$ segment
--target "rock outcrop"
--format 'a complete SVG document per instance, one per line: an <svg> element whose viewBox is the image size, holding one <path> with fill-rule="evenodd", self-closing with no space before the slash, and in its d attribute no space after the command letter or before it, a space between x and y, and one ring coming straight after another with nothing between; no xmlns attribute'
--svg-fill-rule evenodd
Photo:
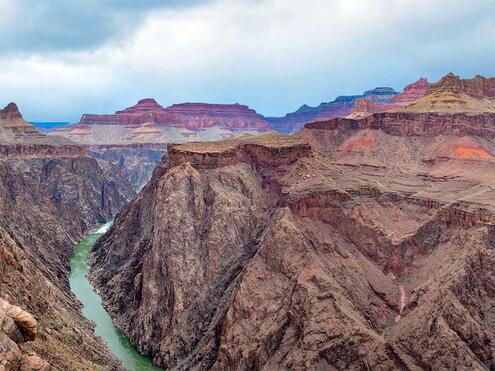
<svg viewBox="0 0 495 371"><path fill-rule="evenodd" d="M495 325L492 319L495 296L495 256L492 249L495 236L495 116L481 113L476 115L439 113L385 112L368 116L360 120L336 119L312 123L295 136L268 135L223 142L173 145L155 170L151 180L117 218L109 232L96 245L91 258L91 278L103 296L105 306L117 324L141 351L152 354L156 362L170 369L271 369L468 369L483 370L495 368Z"/></svg>
<svg viewBox="0 0 495 371"><path fill-rule="evenodd" d="M354 118L363 117L373 113L395 110L402 108L410 104L423 97L427 92L431 84L427 80L426 78L420 78L419 80L406 86L403 92L397 95L388 103L380 103L365 99L360 99L356 101L352 113L352 114L347 117Z"/></svg>
<svg viewBox="0 0 495 371"><path fill-rule="evenodd" d="M462 79L452 73L449 73L436 83L431 85L428 89L425 96L415 102L403 108L402 110L412 112L428 112L459 113L478 113L485 112L495 113L495 78L486 78L479 75L472 79Z"/></svg>
<svg viewBox="0 0 495 371"><path fill-rule="evenodd" d="M0 298L0 370L11 370L15 369L30 370L37 370L41 371L49 369L49 364L41 359L36 353L23 350L22 343L34 340L37 334L37 322L31 314L14 305L12 305L6 301Z"/></svg>

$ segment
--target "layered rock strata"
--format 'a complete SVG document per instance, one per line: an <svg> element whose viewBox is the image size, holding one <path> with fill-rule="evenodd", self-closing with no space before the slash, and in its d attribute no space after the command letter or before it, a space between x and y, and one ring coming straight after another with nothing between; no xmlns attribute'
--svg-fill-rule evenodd
<svg viewBox="0 0 495 371"><path fill-rule="evenodd" d="M5 135L0 138L0 298L34 316L38 324L36 338L14 339L7 335L17 346L6 340L14 356L5 367L9 370L42 369L71 369L86 370L104 368L119 368L118 364L102 340L95 337L91 323L83 318L78 303L70 291L68 281L68 263L74 245L91 229L113 217L134 193L125 180L103 168L110 165L90 157L82 147L62 138L44 136L24 120L12 103L6 108L9 113L0 119L0 127ZM40 357L39 368L28 366L29 353ZM23 330L24 325L17 316L16 326ZM1 309L11 317L12 311Z"/></svg>
<svg viewBox="0 0 495 371"><path fill-rule="evenodd" d="M349 117L362 117L374 113L395 110L405 107L426 95L431 84L427 80L426 78L420 78L419 80L405 87L403 92L393 97L389 103L381 103L366 99L360 99L355 102L352 113Z"/></svg>
<svg viewBox="0 0 495 371"><path fill-rule="evenodd" d="M495 139L489 134L495 125L492 115L460 115L379 113L360 120L338 119L309 124L297 137L270 136L215 143L196 143L170 146L168 157L164 158L143 190L122 212L109 232L96 244L91 260L91 278L102 293L104 304L117 323L141 351L152 354L156 362L171 369L412 369L438 369L461 368L483 370L494 368L495 327L492 320L495 280L493 241L495 234Z"/></svg>
<svg viewBox="0 0 495 371"><path fill-rule="evenodd" d="M303 128L305 123L311 122L315 120L338 117L345 117L353 113L356 102L365 100L372 105L376 104L379 105L389 103L399 94L391 88L385 87L379 87L365 92L361 95L345 96L338 96L333 102L323 103L316 107L311 107L307 105L303 105L296 111L288 114L283 117L276 117L268 118L271 129L286 133L290 133L295 132Z"/></svg>
<svg viewBox="0 0 495 371"><path fill-rule="evenodd" d="M164 108L157 103L154 99L149 98L141 100L134 106L118 111L112 115L98 115L84 114L78 124L85 125L138 125L149 123L173 127L180 127L194 130L201 129L208 127L220 126L230 129L267 129L267 124L263 117L245 105L235 104L221 104L189 103L175 104L169 107Z"/></svg>

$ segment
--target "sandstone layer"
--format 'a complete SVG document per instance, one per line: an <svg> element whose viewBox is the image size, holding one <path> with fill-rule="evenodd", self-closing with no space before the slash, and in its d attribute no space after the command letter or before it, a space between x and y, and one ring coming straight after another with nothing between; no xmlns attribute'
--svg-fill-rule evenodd
<svg viewBox="0 0 495 371"><path fill-rule="evenodd" d="M265 136L213 143L194 143L169 146L168 156L159 163L151 180L133 201L124 208L111 229L96 245L91 258L91 276L114 320L141 351L152 354L156 363L178 370L233 369L294 370L351 369L463 369L486 370L495 368L495 325L493 307L495 296L495 116L481 113L474 115L463 114L384 112L359 119L335 119L308 124L297 136Z"/></svg>

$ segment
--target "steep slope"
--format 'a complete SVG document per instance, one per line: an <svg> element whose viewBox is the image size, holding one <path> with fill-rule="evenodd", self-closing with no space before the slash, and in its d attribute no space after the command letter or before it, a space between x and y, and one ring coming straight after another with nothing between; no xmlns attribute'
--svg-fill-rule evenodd
<svg viewBox="0 0 495 371"><path fill-rule="evenodd" d="M2 113L9 113L0 117L0 131L4 133L0 141L0 258L1 281L0 298L32 314L38 322L37 336L34 341L21 345L20 348L35 351L41 358L41 362L57 369L92 369L117 365L104 344L94 336L91 324L82 317L76 301L70 292L67 279L69 259L72 253L72 247L88 230L113 217L133 193L123 179L105 172L96 160L88 155L82 147L62 138L44 136L23 120L16 107L11 103ZM22 359L6 369L30 369L24 366ZM119 187L128 192L122 194Z"/></svg>
<svg viewBox="0 0 495 371"><path fill-rule="evenodd" d="M195 143L170 146L168 157L157 167L150 182L122 212L109 232L96 246L91 261L93 282L101 291L105 305L117 323L140 350L151 353L155 361L172 369L427 369L494 369L495 329L493 306L495 298L495 258L493 241L495 234L495 115L387 112L370 115L360 120L334 119L310 124L296 137L270 135L216 143Z"/></svg>
<svg viewBox="0 0 495 371"><path fill-rule="evenodd" d="M475 113L486 112L495 113L495 78L486 78L479 75L472 79L462 79L452 73L449 73L436 83L431 86L424 97L418 100L413 104L406 106L402 111L415 112L426 112L461 113Z"/></svg>

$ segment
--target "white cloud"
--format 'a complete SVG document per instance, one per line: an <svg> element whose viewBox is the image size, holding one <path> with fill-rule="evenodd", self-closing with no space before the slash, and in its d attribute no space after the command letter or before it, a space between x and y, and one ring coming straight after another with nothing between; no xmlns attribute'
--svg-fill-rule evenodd
<svg viewBox="0 0 495 371"><path fill-rule="evenodd" d="M65 102L59 114L77 116L83 108L108 110L127 104L144 95L154 95L165 103L187 100L198 100L248 103L263 113L283 113L305 103L315 104L332 98L339 93L358 93L379 84L392 84L397 88L424 74L433 79L452 69L461 74L492 73L495 56L488 46L494 44L495 15L490 10L491 0L475 2L459 0L454 7L449 0L314 0L302 2L297 0L218 0L195 6L150 11L136 30L117 41L113 40L92 50L53 53L21 60L17 57L0 57L0 91L23 97L27 105L38 89L44 90L43 96L35 98L36 106L31 112L43 112L41 105L56 108L58 103ZM480 64L477 58L482 56L486 63Z"/></svg>

